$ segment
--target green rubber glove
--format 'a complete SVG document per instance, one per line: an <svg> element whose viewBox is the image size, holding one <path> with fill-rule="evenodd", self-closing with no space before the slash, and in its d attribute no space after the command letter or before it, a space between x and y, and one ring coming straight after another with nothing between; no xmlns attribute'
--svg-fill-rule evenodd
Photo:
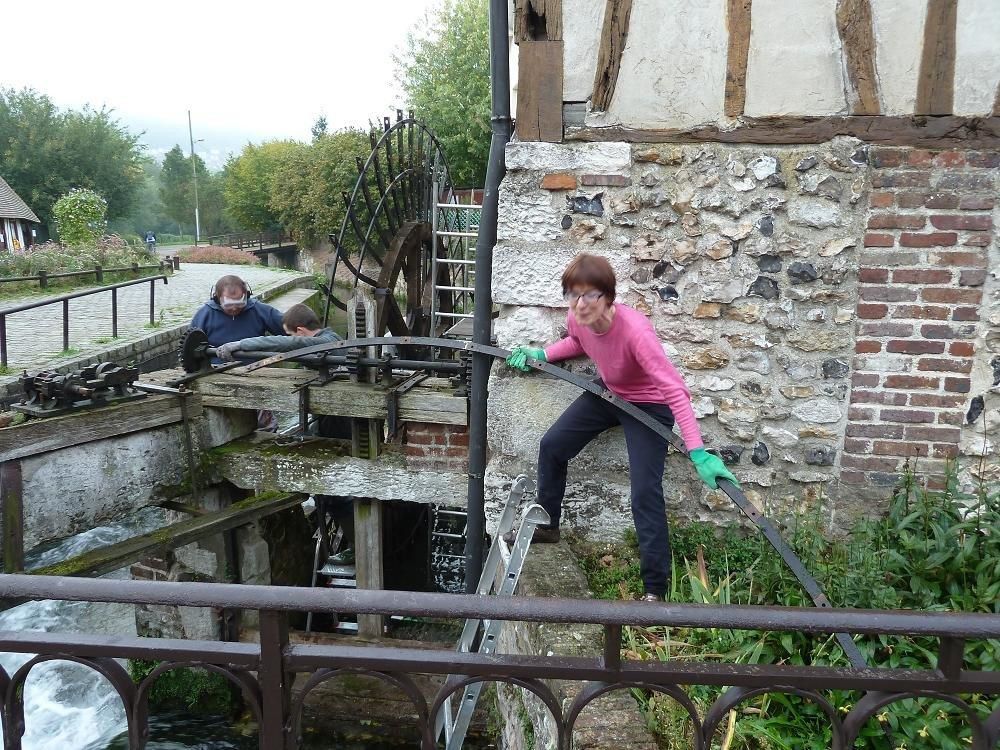
<svg viewBox="0 0 1000 750"><path fill-rule="evenodd" d="M717 480L721 478L731 481L738 487L740 486L734 475L728 469L719 457L709 453L703 448L698 448L690 452L689 456L693 463L701 480L712 489L718 489Z"/></svg>
<svg viewBox="0 0 1000 750"><path fill-rule="evenodd" d="M506 360L507 365L512 368L526 372L532 369L525 361L530 358L544 362L547 362L544 349L538 348L517 346L513 349L511 354Z"/></svg>

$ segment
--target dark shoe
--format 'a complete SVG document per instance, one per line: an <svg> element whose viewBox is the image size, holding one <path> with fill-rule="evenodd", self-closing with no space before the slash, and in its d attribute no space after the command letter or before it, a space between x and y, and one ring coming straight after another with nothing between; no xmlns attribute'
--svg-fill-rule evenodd
<svg viewBox="0 0 1000 750"><path fill-rule="evenodd" d="M664 602L664 597L665 596L651 593L646 593L641 597L640 597L639 601L644 602L651 602L660 603Z"/></svg>
<svg viewBox="0 0 1000 750"><path fill-rule="evenodd" d="M533 543L556 543L560 541L560 530L556 528L535 527L532 539ZM513 545L516 541L517 531L511 530L502 536L502 540L509 545Z"/></svg>
<svg viewBox="0 0 1000 750"><path fill-rule="evenodd" d="M330 557L328 563L335 565L353 565L355 562L355 552L353 548L348 548Z"/></svg>

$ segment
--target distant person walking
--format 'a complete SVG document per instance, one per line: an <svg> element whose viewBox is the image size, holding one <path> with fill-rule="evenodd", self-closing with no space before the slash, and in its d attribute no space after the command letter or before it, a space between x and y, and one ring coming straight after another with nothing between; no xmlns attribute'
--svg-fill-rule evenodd
<svg viewBox="0 0 1000 750"><path fill-rule="evenodd" d="M148 251L151 253L154 252L156 244L156 237L154 232L150 230L146 232L144 240Z"/></svg>

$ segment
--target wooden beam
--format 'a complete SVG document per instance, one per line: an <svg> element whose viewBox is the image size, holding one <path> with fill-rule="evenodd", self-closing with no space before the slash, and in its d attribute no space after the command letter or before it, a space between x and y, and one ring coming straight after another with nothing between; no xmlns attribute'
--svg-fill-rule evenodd
<svg viewBox="0 0 1000 750"><path fill-rule="evenodd" d="M957 22L957 0L929 0L924 28L923 48L919 73L915 110L915 114L938 115L952 114L953 109Z"/></svg>
<svg viewBox="0 0 1000 750"><path fill-rule="evenodd" d="M299 494L271 494L250 497L221 510L176 523L150 533L90 551L55 564L30 571L36 575L97 576L128 566L151 555L161 555L174 548L257 521L262 518L285 510L303 502L306 496Z"/></svg>
<svg viewBox="0 0 1000 750"><path fill-rule="evenodd" d="M153 395L146 398L78 412L64 416L33 420L17 426L0 429L0 462L39 454L179 422L183 419L177 397L166 395ZM199 416L203 410L197 396L188 396L189 417Z"/></svg>
<svg viewBox="0 0 1000 750"><path fill-rule="evenodd" d="M559 41L563 40L562 31L562 0L515 0L514 9L514 41L519 44L525 41Z"/></svg>
<svg viewBox="0 0 1000 750"><path fill-rule="evenodd" d="M619 126L568 128L565 137L566 141L614 141L662 143L697 143L701 142L750 143L769 145L823 143L837 136L852 136L871 144L936 148L1000 149L1000 116L973 118L953 116L938 117L902 116L831 116L827 117L799 117L743 118L739 127L725 130L714 124L685 129L643 129Z"/></svg>
<svg viewBox="0 0 1000 750"><path fill-rule="evenodd" d="M875 62L876 46L871 5L870 0L838 0L837 9L837 26L844 53L850 88L848 92L848 101L853 115L876 115L880 114L879 90Z"/></svg>
<svg viewBox="0 0 1000 750"><path fill-rule="evenodd" d="M2 514L2 542L3 572L10 573L24 571L24 541L23 484L20 460L0 462L0 514Z"/></svg>
<svg viewBox="0 0 1000 750"><path fill-rule="evenodd" d="M591 101L593 111L606 111L610 105L617 82L622 56L627 39L632 0L607 0L601 36L596 73Z"/></svg>
<svg viewBox="0 0 1000 750"><path fill-rule="evenodd" d="M266 433L256 433L251 436L229 444L208 454L208 459L217 474L239 487L258 491L297 492L426 503L439 503L455 507L465 507L467 491L467 474L437 470L418 471L408 467L402 449L393 445L383 445L378 459L370 460L351 457L350 442L331 439L314 439L303 443L281 444L276 436Z"/></svg>
<svg viewBox="0 0 1000 750"><path fill-rule="evenodd" d="M519 46L518 80L516 119L516 128L518 139L524 141L561 142L563 135L562 106L563 82L563 41L524 41Z"/></svg>
<svg viewBox="0 0 1000 750"><path fill-rule="evenodd" d="M383 522L383 507L381 502L365 498L354 500L355 530L355 566L356 584L358 588L370 590L384 590L384 581L383 553L384 549ZM358 614L358 635L365 637L380 638L384 635L384 616L376 614Z"/></svg>
<svg viewBox="0 0 1000 750"><path fill-rule="evenodd" d="M727 0L727 15L728 45L724 108L727 117L740 117L744 111L746 95L746 79L751 29L751 12L752 0Z"/></svg>
<svg viewBox="0 0 1000 750"><path fill-rule="evenodd" d="M213 374L194 381L189 386L197 392L203 406L245 409L266 408L281 412L297 413L299 402L298 387L315 378L316 372L305 369L263 368L246 377L226 373ZM388 416L387 398L388 390L384 384L375 384L335 381L322 386L307 386L309 409L314 414L385 420ZM429 378L399 397L400 420L459 425L467 425L467 399L453 395L455 390L446 378ZM165 382L180 375L177 371L162 371L145 377L147 382Z"/></svg>

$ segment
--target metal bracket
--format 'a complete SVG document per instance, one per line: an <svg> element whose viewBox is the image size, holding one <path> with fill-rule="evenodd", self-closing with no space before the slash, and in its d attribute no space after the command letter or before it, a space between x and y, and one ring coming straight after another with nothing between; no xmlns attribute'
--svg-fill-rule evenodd
<svg viewBox="0 0 1000 750"><path fill-rule="evenodd" d="M387 421L387 439L391 441L395 439L399 431L400 422L399 415L399 397L429 377L429 373L417 372L392 386L386 391Z"/></svg>

